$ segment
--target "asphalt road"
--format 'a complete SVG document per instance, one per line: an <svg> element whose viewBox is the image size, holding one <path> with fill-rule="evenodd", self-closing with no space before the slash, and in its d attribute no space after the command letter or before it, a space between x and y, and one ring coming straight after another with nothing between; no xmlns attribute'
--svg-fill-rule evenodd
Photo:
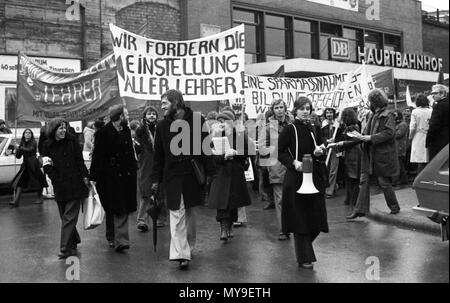
<svg viewBox="0 0 450 303"><path fill-rule="evenodd" d="M359 282L363 283L408 282L449 282L449 242L441 242L439 237L373 221L364 218L349 222L345 221L346 209L343 205L343 191L335 199L327 200L330 233L320 235L314 243L317 259L313 270L298 269L295 259L293 240L281 242L277 240L278 230L274 209L262 210L262 204L253 196L253 204L247 208L249 223L235 230L235 238L224 245L219 239L219 227L215 219L215 211L204 207L197 207L197 243L189 271L179 271L177 264L168 260L170 234L168 226L158 229L157 253L153 252L151 232L143 233L136 230L135 213L130 218L131 249L125 253L120 254L109 248L104 236L104 225L92 230L82 230L80 217L78 226L82 241L78 257L80 268L79 282L153 282L160 283L181 282L211 282L215 283L236 282L296 283L301 282ZM20 207L12 209L6 204L12 198L4 193L0 198L0 282L68 282L67 273L73 273L74 264L57 259L60 231L60 223L56 203L52 200L46 200L43 205L30 204L36 199L34 194L25 194Z"/></svg>

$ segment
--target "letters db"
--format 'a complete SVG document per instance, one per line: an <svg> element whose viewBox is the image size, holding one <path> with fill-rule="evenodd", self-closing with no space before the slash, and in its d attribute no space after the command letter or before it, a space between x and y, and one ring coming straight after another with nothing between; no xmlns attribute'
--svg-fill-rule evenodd
<svg viewBox="0 0 450 303"><path fill-rule="evenodd" d="M349 45L349 41L346 39L330 37L329 43L330 45L329 50L330 48L330 55L331 59L336 60L350 60Z"/></svg>

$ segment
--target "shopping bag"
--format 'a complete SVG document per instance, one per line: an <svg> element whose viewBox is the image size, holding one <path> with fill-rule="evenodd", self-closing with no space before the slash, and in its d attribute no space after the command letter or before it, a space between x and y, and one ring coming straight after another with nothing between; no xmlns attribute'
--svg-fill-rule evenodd
<svg viewBox="0 0 450 303"><path fill-rule="evenodd" d="M254 173L252 163L249 157L247 160L249 164L248 168L245 171L245 177L247 182L254 181Z"/></svg>
<svg viewBox="0 0 450 303"><path fill-rule="evenodd" d="M94 185L91 183L88 199L87 197L83 202L83 213L84 211L83 217L84 229L86 230L95 228L101 224L105 215L103 208L100 202L99 196Z"/></svg>

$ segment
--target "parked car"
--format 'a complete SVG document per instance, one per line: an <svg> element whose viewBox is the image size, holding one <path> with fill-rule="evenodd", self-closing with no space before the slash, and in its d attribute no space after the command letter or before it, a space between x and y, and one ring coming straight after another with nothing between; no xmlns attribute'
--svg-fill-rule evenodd
<svg viewBox="0 0 450 303"><path fill-rule="evenodd" d="M13 134L0 134L0 188L6 188L11 186L11 181L15 175L19 170L23 160L23 158L17 159L15 156L16 150L16 146L20 143L21 137L17 137ZM88 152L83 152L83 156L86 165L89 170L91 161ZM36 141L40 140L39 139L39 134L37 137L35 136Z"/></svg>
<svg viewBox="0 0 450 303"><path fill-rule="evenodd" d="M415 179L413 185L413 189L415 189L417 197L418 197L419 205L413 208L413 211L419 214L427 217L433 221L441 225L441 235L443 241L448 240L449 236L449 226L448 222L449 214L449 145L447 144L427 165Z"/></svg>

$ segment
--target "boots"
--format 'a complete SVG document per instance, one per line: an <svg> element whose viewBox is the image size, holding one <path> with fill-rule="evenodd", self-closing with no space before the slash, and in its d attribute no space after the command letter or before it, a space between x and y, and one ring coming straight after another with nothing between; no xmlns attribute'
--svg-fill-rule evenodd
<svg viewBox="0 0 450 303"><path fill-rule="evenodd" d="M234 237L233 228L233 222L227 222L227 235L228 239L230 239Z"/></svg>
<svg viewBox="0 0 450 303"><path fill-rule="evenodd" d="M220 240L226 241L227 239L228 241L228 235L227 230L228 230L227 226L227 222L225 220L221 220L220 223L221 232L220 236Z"/></svg>

